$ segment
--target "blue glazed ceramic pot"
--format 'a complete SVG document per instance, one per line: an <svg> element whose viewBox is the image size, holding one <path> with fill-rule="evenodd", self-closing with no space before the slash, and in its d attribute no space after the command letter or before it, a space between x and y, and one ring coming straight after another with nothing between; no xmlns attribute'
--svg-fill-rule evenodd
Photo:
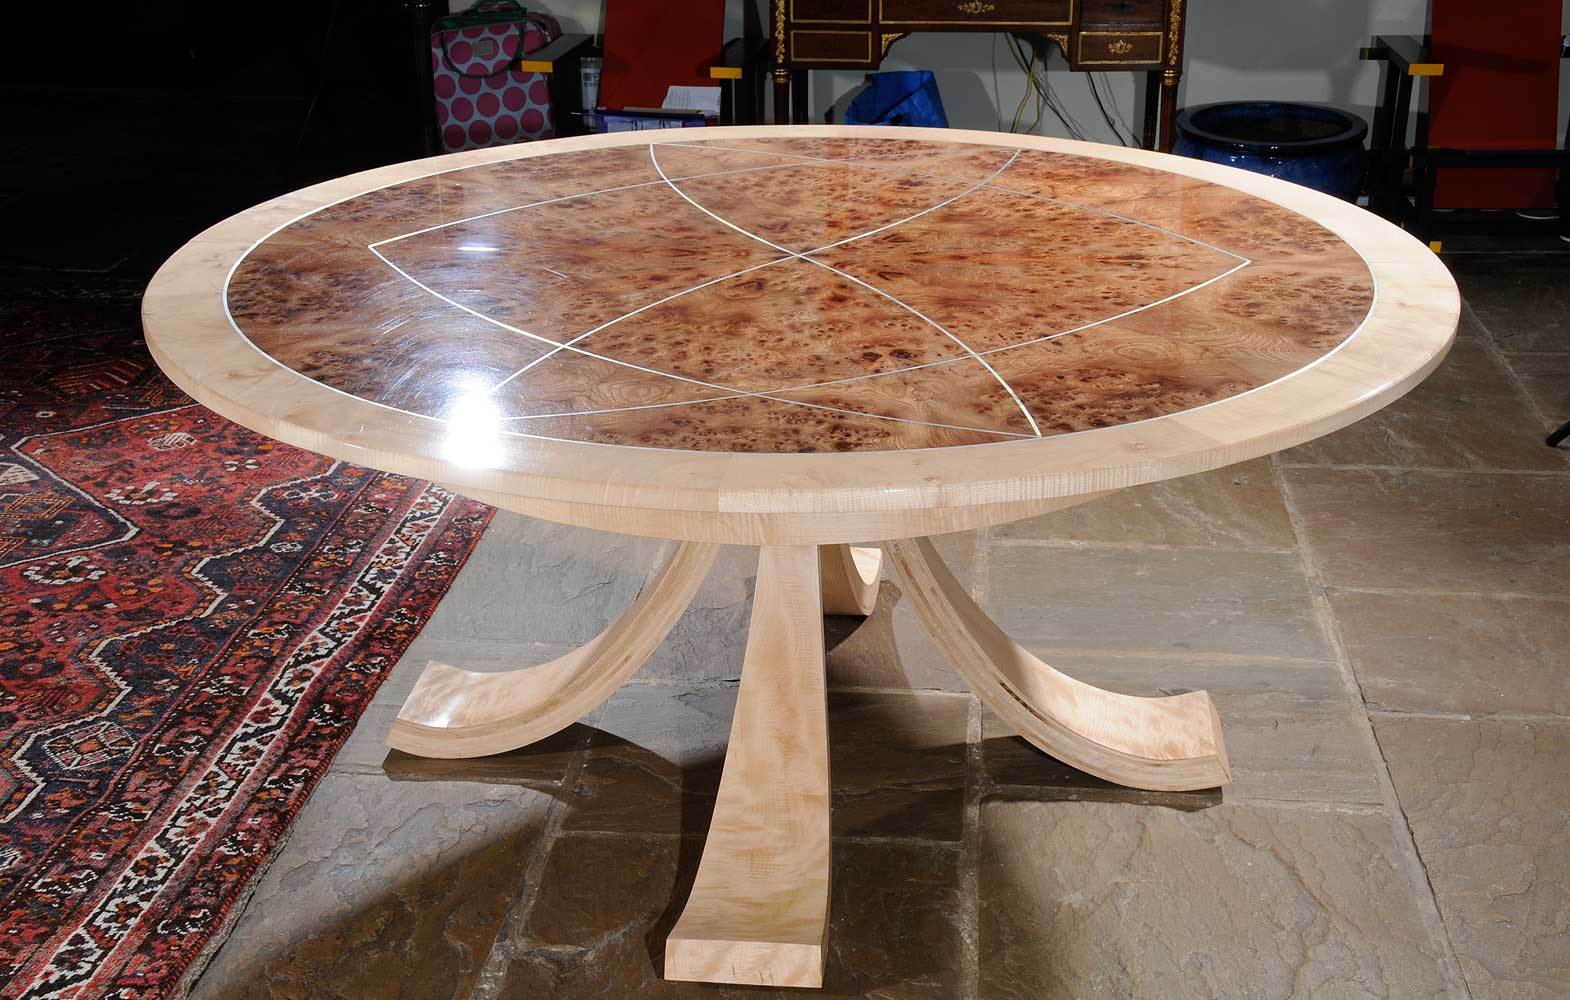
<svg viewBox="0 0 1570 1000"><path fill-rule="evenodd" d="M1291 181L1349 200L1356 198L1363 172L1365 155L1363 144L1369 126L1360 117L1329 107L1283 102L1229 102L1186 108L1176 116L1175 154L1231 165Z"/></svg>

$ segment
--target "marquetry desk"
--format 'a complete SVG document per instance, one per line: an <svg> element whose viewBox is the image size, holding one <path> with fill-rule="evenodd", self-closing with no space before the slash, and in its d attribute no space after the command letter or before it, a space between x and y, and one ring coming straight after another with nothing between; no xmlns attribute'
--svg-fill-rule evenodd
<svg viewBox="0 0 1570 1000"><path fill-rule="evenodd" d="M1220 721L1206 692L1145 699L1094 688L1059 672L1011 641L954 580L925 536L1035 516L1115 490L1261 456L1344 426L1404 393L1435 367L1451 343L1460 305L1450 274L1420 243L1371 214L1308 189L1226 167L1144 151L994 133L791 126L595 136L489 149L381 168L305 189L253 208L197 236L162 267L146 293L143 318L150 350L175 383L226 417L291 444L388 471L429 479L506 509L579 526L672 539L672 555L617 622L578 651L546 664L490 674L430 663L387 735L391 746L430 757L470 757L506 751L550 735L590 712L640 667L692 599L722 542L761 547L750 635L717 803L692 892L664 947L666 977L810 987L821 982L828 924L830 811L822 613L866 614L885 563L921 620L980 699L1038 748L1103 779L1148 789L1197 789L1230 780Z"/></svg>
<svg viewBox="0 0 1570 1000"><path fill-rule="evenodd" d="M1170 151L1185 32L1185 0L771 0L774 59L775 122L805 122L807 111L806 77L809 69L878 69L894 42L916 32L1010 32L1036 34L1058 45L1073 71L1129 70L1146 72L1144 146ZM1156 114L1160 107L1159 140Z"/></svg>

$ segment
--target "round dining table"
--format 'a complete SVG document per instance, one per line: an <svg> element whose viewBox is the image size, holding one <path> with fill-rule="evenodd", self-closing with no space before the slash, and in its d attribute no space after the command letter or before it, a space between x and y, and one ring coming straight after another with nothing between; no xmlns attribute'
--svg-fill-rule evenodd
<svg viewBox="0 0 1570 1000"><path fill-rule="evenodd" d="M202 232L167 260L146 291L142 315L149 349L168 376L195 399L244 427L336 459L429 480L502 509L577 526L672 540L669 557L619 619L582 648L551 662L493 673L430 662L386 735L391 747L429 757L477 757L515 749L560 731L601 705L653 652L693 598L722 544L758 546L757 580L737 702L716 805L691 893L663 948L667 979L819 987L829 926L830 794L822 616L868 614L885 570L973 693L1026 740L1069 765L1122 786L1168 790L1211 788L1230 781L1221 720L1205 691L1139 698L1078 682L1014 643L955 581L928 536L1026 519L1123 489L1261 457L1345 426L1396 399L1438 366L1454 337L1460 304L1453 278L1425 245L1355 205L1270 177L1148 151L1004 133L871 127L787 126L618 133L498 147L386 166L319 184L258 205Z"/></svg>

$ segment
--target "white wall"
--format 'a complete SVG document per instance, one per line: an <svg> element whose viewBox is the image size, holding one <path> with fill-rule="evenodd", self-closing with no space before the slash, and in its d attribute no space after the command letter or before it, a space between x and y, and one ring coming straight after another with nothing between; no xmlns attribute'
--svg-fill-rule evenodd
<svg viewBox="0 0 1570 1000"><path fill-rule="evenodd" d="M1180 105L1244 99L1287 99L1329 104L1359 113L1371 121L1379 77L1378 64L1359 62L1357 51L1374 34L1424 34L1429 0L1188 0L1185 71L1179 95ZM1000 35L958 33L913 35L894 43L883 69L930 69L935 71L951 126L1006 130L1027 84ZM1054 45L1049 82L1065 108L1092 138L1110 142L1111 136L1091 98L1084 74L1068 73ZM821 70L811 73L810 121L819 121L834 106L837 121L849 94L861 85L863 72ZM1117 112L1139 136L1144 75L1110 71L1101 75L1110 86ZM538 0L530 5L554 13L569 31L598 32L601 22L601 0ZM739 33L743 0L727 0L727 36ZM1069 134L1048 110L1036 132L1048 135ZM1561 73L1560 117L1570 110L1570 72ZM1021 131L1028 126L1035 113L1028 105ZM1566 2L1565 27L1570 32L1570 2ZM467 0L449 0L454 8L467 7ZM762 12L767 0L752 0Z"/></svg>

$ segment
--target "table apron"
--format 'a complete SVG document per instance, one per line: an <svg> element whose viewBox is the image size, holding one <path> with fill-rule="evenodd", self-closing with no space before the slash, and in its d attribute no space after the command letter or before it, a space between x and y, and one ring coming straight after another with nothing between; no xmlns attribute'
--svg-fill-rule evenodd
<svg viewBox="0 0 1570 1000"><path fill-rule="evenodd" d="M968 530L1024 519L1075 505L1106 494L1101 492L1071 496L942 508L857 512L767 513L675 510L600 505L515 495L449 484L442 484L454 492L502 509L564 524L638 536L729 544L762 545L821 545L904 539Z"/></svg>

